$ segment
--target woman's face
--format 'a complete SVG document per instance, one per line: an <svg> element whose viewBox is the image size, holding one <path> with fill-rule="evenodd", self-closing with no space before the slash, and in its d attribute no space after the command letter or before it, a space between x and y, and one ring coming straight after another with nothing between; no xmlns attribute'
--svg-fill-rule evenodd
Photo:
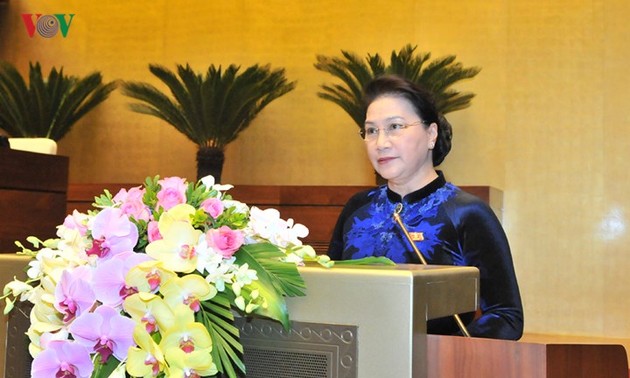
<svg viewBox="0 0 630 378"><path fill-rule="evenodd" d="M434 178L435 172L432 162L432 150L437 137L437 126L434 122L428 127L421 123L423 121L415 111L411 103L405 98L393 95L379 97L367 107L365 126L367 130L372 129L373 135L365 140L368 156L375 170L392 185L413 190L418 189L425 185L428 178ZM388 136L384 131L385 129L394 130ZM374 135L375 128L378 129L378 134Z"/></svg>

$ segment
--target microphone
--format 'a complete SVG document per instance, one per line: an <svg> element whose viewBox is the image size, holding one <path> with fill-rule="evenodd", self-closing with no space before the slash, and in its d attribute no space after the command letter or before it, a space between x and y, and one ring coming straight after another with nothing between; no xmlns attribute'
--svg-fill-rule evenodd
<svg viewBox="0 0 630 378"><path fill-rule="evenodd" d="M402 203L398 203L393 214L394 219L401 229L412 247L415 253L423 265L429 265L424 257L420 251L417 247L407 229L403 223L401 219L400 214L403 208ZM464 336L471 337L463 322L457 313L453 315L453 316L457 324Z"/></svg>

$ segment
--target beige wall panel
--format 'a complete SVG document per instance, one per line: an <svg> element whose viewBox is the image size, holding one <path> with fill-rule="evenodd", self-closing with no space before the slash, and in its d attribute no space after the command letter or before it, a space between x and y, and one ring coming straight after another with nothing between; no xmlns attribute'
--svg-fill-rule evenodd
<svg viewBox="0 0 630 378"><path fill-rule="evenodd" d="M621 168L610 160L608 150L625 157L617 160L617 164L628 160L626 125L606 123L607 118L616 118L620 111L607 103L615 98L628 98L627 92L607 90L624 74L609 72L610 62L627 61L627 51L620 44L627 40L627 27L614 20L628 15L628 6L617 6L614 11L600 2L583 2L567 1L544 5L537 2L511 2L509 28L510 44L507 92L511 94L507 113L513 119L508 134L508 153L506 175L505 222L511 239L524 296L528 331L628 337L628 299L623 277L627 277L628 263L624 253L611 246L620 238L627 238L621 220L627 200L622 199L622 207L611 201L609 186L622 184L602 169L612 162L613 170ZM616 25L620 29L612 33L611 25Z"/></svg>
<svg viewBox="0 0 630 378"><path fill-rule="evenodd" d="M603 66L604 84L602 88L604 99L604 115L601 122L604 136L602 146L594 148L602 150L604 157L601 168L604 182L604 205L601 216L600 236L604 245L595 257L602 266L604 277L604 307L602 313L605 334L630 336L630 236L628 228L628 218L630 214L630 183L629 179L630 145L630 113L627 108L630 101L630 75L628 71L630 30L628 23L629 11L627 1L606 1L604 7L605 21L603 34L601 40L603 44Z"/></svg>

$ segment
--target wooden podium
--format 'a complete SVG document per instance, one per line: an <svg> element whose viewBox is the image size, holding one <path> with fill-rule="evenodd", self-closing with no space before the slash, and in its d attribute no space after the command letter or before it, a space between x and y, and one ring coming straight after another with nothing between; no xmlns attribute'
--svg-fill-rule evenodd
<svg viewBox="0 0 630 378"><path fill-rule="evenodd" d="M628 378L628 368L626 352L622 345L534 343L425 334L425 319L466 310L475 304L470 284L476 282L475 268L436 267L420 270L408 272L386 269L379 271L356 269L353 273L346 270L301 269L307 283L308 296L290 299L288 305L294 323L301 323L302 328L288 332L276 323L241 322L241 340L245 348L245 362L252 377L271 377L265 370L256 376L256 370L268 367L270 372L302 370L313 368L313 361L331 362L314 368L318 375L293 374L284 376L312 376L332 378L378 378L385 377L408 378L581 378ZM0 378L29 377L31 360L27 351L28 341L24 333L28 327L28 307L21 307L25 313L15 311L0 324ZM0 255L0 280L3 285L25 266L29 259L8 254ZM421 295L414 300L412 289ZM278 364L273 362L276 357L282 361ZM359 341L353 350L352 341ZM324 327L317 327L317 323L325 323Z"/></svg>
<svg viewBox="0 0 630 378"><path fill-rule="evenodd" d="M43 240L55 236L56 226L62 223L66 214L66 200L68 184L68 157L35 153L4 148L0 148L0 215L0 253L12 253L18 250L14 243L20 240L23 244L27 236L36 236Z"/></svg>
<svg viewBox="0 0 630 378"><path fill-rule="evenodd" d="M318 376L330 378L378 378L382 377L419 378L628 378L628 364L626 352L622 345L537 343L426 334L426 320L472 310L476 300L475 274L468 267L420 266L399 265L398 271L385 270L375 271L363 269L301 270L309 290L306 297L289 299L287 303L294 323L290 333L270 323L254 321L240 325L246 364L253 377L268 377L280 372L288 376ZM322 368L312 375L303 374L305 366L313 366L317 361ZM350 346L356 340L359 347L354 351ZM341 340L340 345L328 346L336 340ZM333 361L326 366L326 357ZM357 325L356 330L349 325Z"/></svg>
<svg viewBox="0 0 630 378"><path fill-rule="evenodd" d="M480 377L495 378L514 377L531 378L625 378L629 376L627 355L623 345L601 344L536 343L447 336L427 335L428 378L451 378Z"/></svg>
<svg viewBox="0 0 630 378"><path fill-rule="evenodd" d="M479 274L477 268L432 265L400 264L395 267L367 267L335 266L330 269L313 266L300 267L300 272L306 284L306 296L286 298L291 320L291 330L285 330L278 324L258 319L243 321L239 324L248 378L289 377L365 378L375 377L418 378L426 377L427 365L427 320L476 310Z"/></svg>

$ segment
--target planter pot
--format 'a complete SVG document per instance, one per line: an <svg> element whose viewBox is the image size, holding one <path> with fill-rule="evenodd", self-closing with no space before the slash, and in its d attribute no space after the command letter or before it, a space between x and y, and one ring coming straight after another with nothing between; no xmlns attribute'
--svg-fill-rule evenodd
<svg viewBox="0 0 630 378"><path fill-rule="evenodd" d="M55 141L51 139L45 138L9 138L9 144L11 149L40 153L47 154L56 155L57 151L57 145Z"/></svg>

